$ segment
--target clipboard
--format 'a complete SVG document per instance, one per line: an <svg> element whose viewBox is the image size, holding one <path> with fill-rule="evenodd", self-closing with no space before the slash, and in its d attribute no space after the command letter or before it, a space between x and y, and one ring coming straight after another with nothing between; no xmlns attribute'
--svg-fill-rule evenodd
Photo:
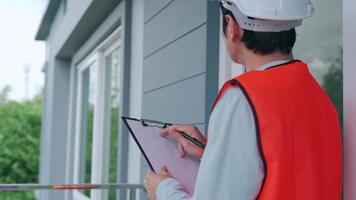
<svg viewBox="0 0 356 200"><path fill-rule="evenodd" d="M124 123L128 129L131 135L138 146L149 166L154 172L159 172L162 166L166 165L171 175L185 186L186 191L193 196L196 179L198 172L199 168L200 160L191 156L187 156L183 158L179 157L178 147L178 143L168 136L169 137L162 137L158 134L162 131L161 130L173 124L151 120L143 119L138 119L126 117L121 117Z"/></svg>

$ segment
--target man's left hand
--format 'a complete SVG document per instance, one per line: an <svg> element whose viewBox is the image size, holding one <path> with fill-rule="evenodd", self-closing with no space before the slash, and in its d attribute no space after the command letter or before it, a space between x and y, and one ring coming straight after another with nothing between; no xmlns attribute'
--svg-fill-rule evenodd
<svg viewBox="0 0 356 200"><path fill-rule="evenodd" d="M148 198L151 200L155 200L157 199L156 195L156 191L159 184L164 180L172 177L168 171L167 167L165 166L163 166L160 173L158 174L155 173L151 170L148 171L144 179L144 186L147 192Z"/></svg>

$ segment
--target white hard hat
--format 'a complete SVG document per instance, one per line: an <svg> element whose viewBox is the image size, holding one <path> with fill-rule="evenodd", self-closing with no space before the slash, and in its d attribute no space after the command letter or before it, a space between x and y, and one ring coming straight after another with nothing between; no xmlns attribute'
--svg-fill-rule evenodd
<svg viewBox="0 0 356 200"><path fill-rule="evenodd" d="M289 30L298 26L301 25L302 19L312 16L315 10L310 0L220 0L222 6L231 11L239 24L241 28L254 31L265 32L277 32Z"/></svg>

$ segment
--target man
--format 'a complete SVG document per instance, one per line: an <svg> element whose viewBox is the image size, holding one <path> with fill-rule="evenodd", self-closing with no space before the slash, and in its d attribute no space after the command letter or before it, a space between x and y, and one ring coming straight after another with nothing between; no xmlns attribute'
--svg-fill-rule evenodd
<svg viewBox="0 0 356 200"><path fill-rule="evenodd" d="M334 200L341 199L341 136L337 112L326 94L309 73L306 64L293 58L292 49L296 39L295 27L299 26L303 18L310 16L315 12L310 2L298 0L222 0L221 5L223 16L223 28L227 48L232 60L245 66L247 72L227 82L220 91L209 121L209 141L204 151L183 138L178 131L183 131L204 143L208 140L194 127L182 125L174 125L162 131L161 137L169 136L178 141L181 156L188 154L202 158L193 197L186 193L183 185L169 175L169 169L164 166L158 175L149 170L144 181L149 199L170 200L195 199L193 200L229 199L249 200L253 199L268 200Z"/></svg>

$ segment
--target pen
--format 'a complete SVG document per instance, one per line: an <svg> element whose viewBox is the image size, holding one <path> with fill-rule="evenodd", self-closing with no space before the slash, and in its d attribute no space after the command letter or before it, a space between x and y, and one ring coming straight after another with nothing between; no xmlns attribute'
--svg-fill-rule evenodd
<svg viewBox="0 0 356 200"><path fill-rule="evenodd" d="M139 121L141 121L143 126L153 126L161 128L163 128L163 129L174 124L169 123L166 123L158 121L152 120L142 119ZM193 143L203 149L205 149L205 146L207 146L196 139L197 138L192 137L184 132L185 131L179 131L177 130L185 139Z"/></svg>
<svg viewBox="0 0 356 200"><path fill-rule="evenodd" d="M205 147L206 145L202 143L195 138L190 136L184 132L182 131L176 131L178 132L187 140L193 143L203 149L205 149Z"/></svg>

